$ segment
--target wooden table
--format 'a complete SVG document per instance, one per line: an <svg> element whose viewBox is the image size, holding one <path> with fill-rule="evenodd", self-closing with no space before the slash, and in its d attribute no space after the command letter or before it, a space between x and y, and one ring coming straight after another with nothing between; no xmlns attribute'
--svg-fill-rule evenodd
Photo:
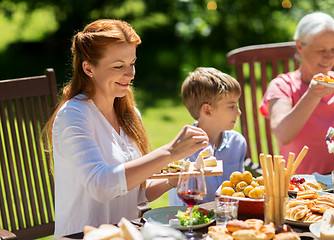
<svg viewBox="0 0 334 240"><path fill-rule="evenodd" d="M310 240L314 239L315 240L320 240L317 238L310 232L308 227L290 225L290 226L293 230L295 232L300 236L302 240ZM82 239L83 237L83 233L76 233L78 234L73 234L69 236L57 238L52 239L54 240L63 240L78 239ZM241 215L239 214L237 219L244 220L252 218L262 219L263 220L264 215ZM210 210L214 209L214 202L210 202L198 205L200 207ZM208 231L208 227L204 228L200 229L202 230L197 230L195 231L200 231L204 234L204 238L205 237ZM215 222L211 224L215 226Z"/></svg>

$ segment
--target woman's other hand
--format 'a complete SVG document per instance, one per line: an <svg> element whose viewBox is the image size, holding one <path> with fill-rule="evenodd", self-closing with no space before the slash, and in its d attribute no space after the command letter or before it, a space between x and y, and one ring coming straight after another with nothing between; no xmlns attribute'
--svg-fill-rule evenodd
<svg viewBox="0 0 334 240"><path fill-rule="evenodd" d="M193 126L185 125L177 135L167 146L173 160L173 161L185 158L191 155L200 149L207 147L208 145L209 140L207 135L202 129L195 126Z"/></svg>

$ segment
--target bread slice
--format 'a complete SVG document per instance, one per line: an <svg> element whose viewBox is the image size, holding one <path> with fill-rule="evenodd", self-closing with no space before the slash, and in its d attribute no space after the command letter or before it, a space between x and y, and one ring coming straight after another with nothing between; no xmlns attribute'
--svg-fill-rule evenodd
<svg viewBox="0 0 334 240"><path fill-rule="evenodd" d="M85 234L83 239L86 240L108 240L112 238L115 238L120 237L121 233L121 229L115 226L114 227L104 228L99 228L91 229Z"/></svg>
<svg viewBox="0 0 334 240"><path fill-rule="evenodd" d="M142 240L144 239L141 233L130 221L123 217L118 224L118 227L122 230L121 237L127 240Z"/></svg>
<svg viewBox="0 0 334 240"><path fill-rule="evenodd" d="M329 209L327 210L326 210L323 216L319 231L320 231L320 239L325 239L323 240L330 239L334 239L334 209Z"/></svg>
<svg viewBox="0 0 334 240"><path fill-rule="evenodd" d="M203 160L204 164L204 167L213 167L217 166L217 161L216 157L212 156L209 157Z"/></svg>

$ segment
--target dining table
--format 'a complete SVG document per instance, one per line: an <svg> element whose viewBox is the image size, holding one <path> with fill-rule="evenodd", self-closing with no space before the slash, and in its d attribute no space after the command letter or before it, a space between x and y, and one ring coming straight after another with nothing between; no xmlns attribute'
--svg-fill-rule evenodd
<svg viewBox="0 0 334 240"><path fill-rule="evenodd" d="M291 229L295 232L300 236L301 240L320 240L310 232L309 227L304 225L294 225L287 223L291 228ZM79 239L83 239L83 232L79 232L74 234L62 237L55 238L52 240L62 240ZM238 214L238 220L254 219L254 218L263 220L264 219L264 215L256 215ZM202 203L204 204L200 204L197 206L208 210L213 210L215 206L215 204L213 200L212 202ZM208 226L195 230L203 233L203 240L207 240L208 227L212 225L215 225L215 221ZM145 221L141 218L137 218L139 219L134 219L130 221L135 224L142 225ZM137 227L140 229L140 226Z"/></svg>

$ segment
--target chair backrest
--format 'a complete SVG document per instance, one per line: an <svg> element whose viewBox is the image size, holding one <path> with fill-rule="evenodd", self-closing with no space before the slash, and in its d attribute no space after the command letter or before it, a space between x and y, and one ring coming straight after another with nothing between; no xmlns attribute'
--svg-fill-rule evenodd
<svg viewBox="0 0 334 240"><path fill-rule="evenodd" d="M263 95L267 88L269 81L276 77L279 73L285 73L297 69L299 66L295 42L286 42L282 43L278 43L255 45L240 48L230 51L227 55L228 64L235 66L236 73L236 77L241 86L242 92L239 104L242 112L241 117L241 129L242 133L246 139L248 145L246 157L251 159L256 162L260 153L271 154L279 154L278 145L276 139L272 136L268 119L265 119L258 111L258 107Z"/></svg>
<svg viewBox="0 0 334 240"><path fill-rule="evenodd" d="M43 151L48 147L39 140L40 133L51 114L58 101L57 96L57 87L55 74L53 69L46 69L45 75L40 76L6 80L0 80L0 159L1 163L0 168L0 227L14 233L20 239L33 239L46 236L53 235L54 229L54 180L50 168L48 167L49 159L48 155Z"/></svg>

